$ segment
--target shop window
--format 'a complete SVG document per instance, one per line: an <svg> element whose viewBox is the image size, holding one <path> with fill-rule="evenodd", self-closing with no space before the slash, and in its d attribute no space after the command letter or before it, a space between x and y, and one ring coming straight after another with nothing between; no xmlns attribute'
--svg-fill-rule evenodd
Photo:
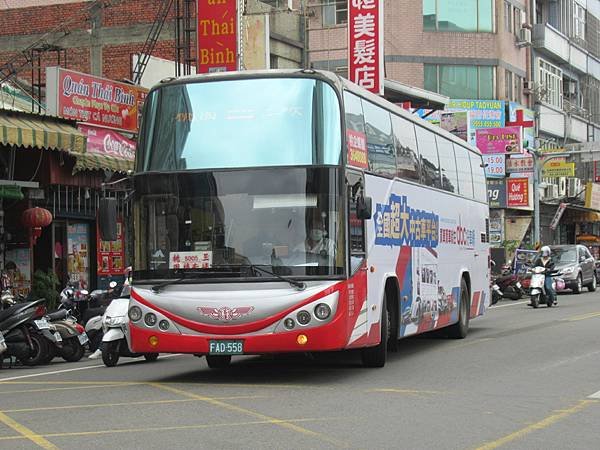
<svg viewBox="0 0 600 450"><path fill-rule="evenodd" d="M365 125L367 140L367 145L370 171L391 178L396 175L396 166L395 151L392 139L391 122L390 115L388 111L369 102L363 100L362 102L365 120Z"/></svg>
<svg viewBox="0 0 600 450"><path fill-rule="evenodd" d="M492 0L423 0L423 27L425 31L475 32L493 32L493 4Z"/></svg>

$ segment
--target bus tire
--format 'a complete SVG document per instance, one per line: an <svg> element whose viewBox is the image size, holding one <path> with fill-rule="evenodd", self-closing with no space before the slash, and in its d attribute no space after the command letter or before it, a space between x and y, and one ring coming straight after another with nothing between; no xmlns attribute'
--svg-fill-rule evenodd
<svg viewBox="0 0 600 450"><path fill-rule="evenodd" d="M470 297L468 286L464 278L461 279L460 294L461 296L459 304L459 313L458 322L449 327L448 333L451 338L462 339L466 337L468 333L469 325Z"/></svg>
<svg viewBox="0 0 600 450"><path fill-rule="evenodd" d="M387 352L388 330L388 315L386 298L384 293L384 298L382 304L382 312L380 321L381 327L381 339L379 344L375 346L362 349L361 354L362 363L364 367L373 368L379 368L384 366L386 362Z"/></svg>
<svg viewBox="0 0 600 450"><path fill-rule="evenodd" d="M231 362L231 355L206 355L206 359L208 367L212 369L221 369L225 368L229 366Z"/></svg>

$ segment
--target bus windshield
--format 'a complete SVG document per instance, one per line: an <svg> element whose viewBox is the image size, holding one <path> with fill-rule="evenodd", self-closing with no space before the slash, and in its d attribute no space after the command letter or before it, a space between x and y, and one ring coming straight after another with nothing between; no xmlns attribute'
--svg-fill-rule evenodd
<svg viewBox="0 0 600 450"><path fill-rule="evenodd" d="M339 184L339 168L280 168L169 174L137 175L134 214L138 236L136 247L135 276L137 280L178 278L190 271L196 274L193 281L233 276L242 277L269 277L263 272L246 269L255 265L280 275L305 276L340 276L344 274L345 258L344 231Z"/></svg>
<svg viewBox="0 0 600 450"><path fill-rule="evenodd" d="M173 84L152 91L146 101L144 121L138 147L137 172L279 166L339 165L341 156L341 126L340 105L334 89L324 81L308 78L258 78Z"/></svg>

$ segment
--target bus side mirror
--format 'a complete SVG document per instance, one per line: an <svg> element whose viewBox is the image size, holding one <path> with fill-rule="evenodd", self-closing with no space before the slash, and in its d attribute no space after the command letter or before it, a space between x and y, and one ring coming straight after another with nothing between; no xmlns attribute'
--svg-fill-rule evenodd
<svg viewBox="0 0 600 450"><path fill-rule="evenodd" d="M102 198L99 203L98 218L98 223L101 240L108 241L113 241L117 240L117 200L114 198Z"/></svg>
<svg viewBox="0 0 600 450"><path fill-rule="evenodd" d="M364 220L371 219L372 215L372 197L365 197L361 195L357 198L356 202L357 212L357 216L360 220Z"/></svg>

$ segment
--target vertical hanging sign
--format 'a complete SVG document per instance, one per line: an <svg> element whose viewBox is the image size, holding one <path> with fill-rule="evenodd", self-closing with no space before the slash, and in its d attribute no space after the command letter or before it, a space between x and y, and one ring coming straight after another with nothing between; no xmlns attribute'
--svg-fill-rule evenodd
<svg viewBox="0 0 600 450"><path fill-rule="evenodd" d="M237 70L238 49L237 38L237 6L238 0L197 0L197 73L205 73Z"/></svg>
<svg viewBox="0 0 600 450"><path fill-rule="evenodd" d="M378 95L383 95L384 79L384 66L383 33L384 26L383 11L383 0L349 0L348 13L348 45L349 77L352 82Z"/></svg>

